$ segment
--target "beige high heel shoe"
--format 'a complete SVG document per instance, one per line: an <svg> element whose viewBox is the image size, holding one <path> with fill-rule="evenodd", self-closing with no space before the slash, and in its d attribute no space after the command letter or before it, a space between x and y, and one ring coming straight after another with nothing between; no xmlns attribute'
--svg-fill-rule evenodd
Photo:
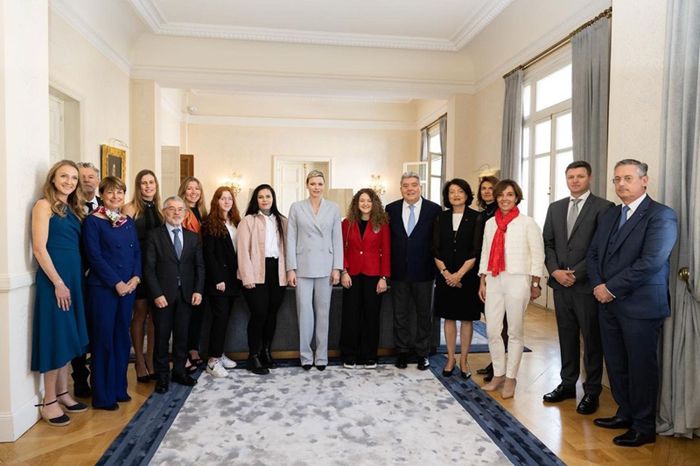
<svg viewBox="0 0 700 466"><path fill-rule="evenodd" d="M495 391L499 389L504 383L506 378L505 376L494 376L492 380L487 384L482 387L482 390L490 392L491 391Z"/></svg>
<svg viewBox="0 0 700 466"><path fill-rule="evenodd" d="M501 393L502 398L505 399L513 398L517 382L516 378L510 378L506 377Z"/></svg>

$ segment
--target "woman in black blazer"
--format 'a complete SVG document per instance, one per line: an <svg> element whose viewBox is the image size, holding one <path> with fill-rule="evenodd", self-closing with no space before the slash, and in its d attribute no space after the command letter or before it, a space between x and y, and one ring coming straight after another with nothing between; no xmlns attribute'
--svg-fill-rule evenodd
<svg viewBox="0 0 700 466"><path fill-rule="evenodd" d="M225 356L224 351L224 345L230 312L235 299L241 287L240 281L236 279L237 267L236 241L237 227L240 222L240 214L236 205L234 193L230 187L222 186L216 190L211 201L210 213L202 228L203 251L206 270L205 291L209 301L212 315L212 320L209 338L208 362L206 372L213 377L224 377L228 375L227 370L235 367L236 363Z"/></svg>
<svg viewBox="0 0 700 466"><path fill-rule="evenodd" d="M443 189L443 203L447 210L441 212L437 218L433 244L434 259L438 272L434 297L434 309L437 317L445 319L444 329L448 352L448 360L443 372L443 376L451 376L456 362L455 356L456 348L456 320L460 321L461 352L460 361L461 376L467 380L471 375L467 359L473 331L472 321L479 320L482 306L478 296L479 283L476 248L474 238L479 213L468 207L473 199L473 193L468 183L462 179L456 178L447 182Z"/></svg>

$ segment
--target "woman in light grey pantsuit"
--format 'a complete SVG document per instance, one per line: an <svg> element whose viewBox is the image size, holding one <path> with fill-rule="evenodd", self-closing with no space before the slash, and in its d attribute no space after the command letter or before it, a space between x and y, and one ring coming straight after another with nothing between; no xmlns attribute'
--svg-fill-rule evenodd
<svg viewBox="0 0 700 466"><path fill-rule="evenodd" d="M293 203L290 208L288 220L286 260L288 284L296 288L296 304L299 323L300 355L302 367L307 371L315 364L318 370L323 371L328 363L327 350L330 306L332 286L339 283L341 270L343 266L343 255L340 210L337 204L323 199L325 180L322 172L313 169L306 177L306 185L309 195L308 199ZM314 327L316 332L315 345L315 359L311 346L311 340L314 334Z"/></svg>

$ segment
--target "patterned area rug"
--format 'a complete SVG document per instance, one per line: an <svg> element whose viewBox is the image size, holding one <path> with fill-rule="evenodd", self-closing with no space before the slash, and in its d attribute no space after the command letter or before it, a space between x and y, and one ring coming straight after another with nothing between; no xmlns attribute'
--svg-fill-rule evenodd
<svg viewBox="0 0 700 466"><path fill-rule="evenodd" d="M227 379L213 379L204 373L193 390L173 385L167 396L153 394L132 421L108 450L98 464L291 464L298 465L337 464L341 465L414 464L432 465L449 464L494 464L559 465L564 464L535 437L470 380L466 381L454 376L446 379L438 376L445 357L434 355L430 371L421 372L413 367L401 371L390 365L381 365L375 370L349 370L333 365L323 372L313 369L308 373L297 367L285 367L274 370L270 376L260 377L243 370L234 370Z"/></svg>

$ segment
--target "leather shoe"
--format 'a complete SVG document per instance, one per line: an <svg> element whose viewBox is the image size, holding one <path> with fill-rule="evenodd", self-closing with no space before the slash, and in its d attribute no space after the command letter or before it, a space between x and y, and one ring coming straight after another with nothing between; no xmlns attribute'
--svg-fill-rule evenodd
<svg viewBox="0 0 700 466"><path fill-rule="evenodd" d="M168 392L169 388L168 382L161 381L159 380L156 384L155 391L156 393L163 394Z"/></svg>
<svg viewBox="0 0 700 466"><path fill-rule="evenodd" d="M309 371L311 369L312 365L310 364L303 364L302 367L305 371Z"/></svg>
<svg viewBox="0 0 700 466"><path fill-rule="evenodd" d="M480 375L486 375L490 373L492 374L493 372L493 366L491 362L489 365L483 368L478 369L476 372Z"/></svg>
<svg viewBox="0 0 700 466"><path fill-rule="evenodd" d="M255 355L248 358L248 362L246 368L255 374L260 375L266 375L270 373L268 367L262 362L260 356Z"/></svg>
<svg viewBox="0 0 700 466"><path fill-rule="evenodd" d="M197 380L188 375L173 373L171 378L172 382L179 383L177 384L188 386L193 386L197 384Z"/></svg>
<svg viewBox="0 0 700 466"><path fill-rule="evenodd" d="M614 438L613 441L614 445L629 447L635 447L643 445L649 443L655 443L655 434L644 434L631 429L625 433Z"/></svg>
<svg viewBox="0 0 700 466"><path fill-rule="evenodd" d="M430 365L430 360L426 357L420 357L418 362L417 365L417 369L423 371L428 369Z"/></svg>
<svg viewBox="0 0 700 466"><path fill-rule="evenodd" d="M585 394L577 406L576 411L580 414L588 415L596 412L599 406L599 400L597 396L589 394Z"/></svg>
<svg viewBox="0 0 700 466"><path fill-rule="evenodd" d="M407 367L407 356L405 353L402 353L398 354L396 359L395 366L396 367L400 369L406 369Z"/></svg>
<svg viewBox="0 0 700 466"><path fill-rule="evenodd" d="M317 363L316 368L319 371L324 371L326 369L326 365L318 365Z"/></svg>
<svg viewBox="0 0 700 466"><path fill-rule="evenodd" d="M544 402L555 403L560 402L566 399L572 399L576 398L576 393L575 388L571 387L567 387L561 384L552 391L544 395L543 398Z"/></svg>
<svg viewBox="0 0 700 466"><path fill-rule="evenodd" d="M600 418L594 419L594 424L600 427L610 429L621 429L625 428L629 429L631 426L631 421L623 419L616 416L605 418Z"/></svg>

